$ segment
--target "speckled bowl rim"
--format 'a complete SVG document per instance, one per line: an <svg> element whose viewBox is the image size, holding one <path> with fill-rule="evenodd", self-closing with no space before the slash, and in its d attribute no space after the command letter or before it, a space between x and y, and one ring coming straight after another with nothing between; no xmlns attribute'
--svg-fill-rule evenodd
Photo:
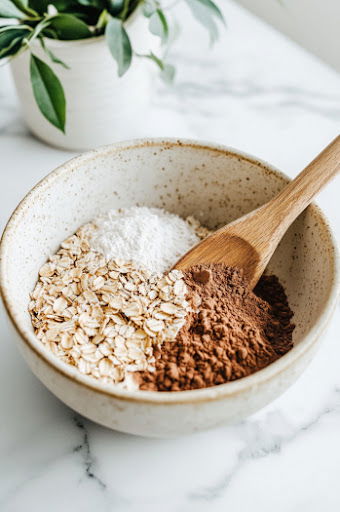
<svg viewBox="0 0 340 512"><path fill-rule="evenodd" d="M52 187L55 180L62 176L66 175L85 163L110 154L146 146L153 147L170 147L183 146L201 150L213 151L241 159L247 161L280 178L286 183L291 179L267 162L233 148L208 142L187 139L165 138L147 138L125 141L103 146L75 157L58 167L35 185L16 207L9 220L2 235L0 246L0 292L7 313L14 327L26 345L32 350L48 365L65 377L78 383L99 394L103 394L119 400L162 405L194 403L220 400L253 390L257 386L269 383L272 378L284 372L308 350L319 341L319 337L325 328L335 308L339 285L339 257L336 243L327 219L318 206L314 204L310 206L315 215L318 215L330 239L332 251L334 272L332 285L329 296L315 324L306 336L284 356L265 368L247 377L228 383L203 389L178 392L132 391L123 390L101 382L79 373L75 368L64 363L48 351L44 347L34 334L26 329L17 318L9 297L10 284L6 277L6 261L10 254L8 247L10 242L11 235L24 213L25 208L36 196Z"/></svg>

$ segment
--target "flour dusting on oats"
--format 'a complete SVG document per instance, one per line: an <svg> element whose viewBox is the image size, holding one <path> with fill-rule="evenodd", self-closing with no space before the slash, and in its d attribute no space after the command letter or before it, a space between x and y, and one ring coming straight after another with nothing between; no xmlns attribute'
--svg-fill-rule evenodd
<svg viewBox="0 0 340 512"><path fill-rule="evenodd" d="M185 220L178 216L159 208L134 207L111 210L93 220L97 229L93 232L90 242L92 248L104 254L109 259L115 259L130 260L140 267L146 268L154 272L165 272L175 264L177 260L200 240L200 236L197 231L197 222L192 218Z"/></svg>

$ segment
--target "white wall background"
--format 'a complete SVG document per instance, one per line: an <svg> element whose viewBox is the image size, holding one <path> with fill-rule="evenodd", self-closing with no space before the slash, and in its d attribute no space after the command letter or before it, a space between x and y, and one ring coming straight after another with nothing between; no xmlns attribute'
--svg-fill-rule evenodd
<svg viewBox="0 0 340 512"><path fill-rule="evenodd" d="M238 2L263 19L284 33L335 68L340 72L340 0L238 0Z"/></svg>

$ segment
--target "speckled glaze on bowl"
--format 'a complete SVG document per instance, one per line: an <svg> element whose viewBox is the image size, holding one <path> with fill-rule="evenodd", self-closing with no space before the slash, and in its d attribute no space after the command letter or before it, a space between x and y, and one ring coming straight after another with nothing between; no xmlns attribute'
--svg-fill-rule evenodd
<svg viewBox="0 0 340 512"><path fill-rule="evenodd" d="M113 207L122 207L136 204L161 207L184 216L193 214L210 228L233 220L269 200L287 183L288 178L267 164L235 150L220 146L187 141L153 139L114 144L82 155L66 163L47 176L27 195L14 212L3 235L0 251L0 281L3 300L13 327L13 334L25 359L36 376L57 396L68 405L85 416L110 428L135 434L159 437L175 436L209 428L219 424L238 421L267 404L285 390L299 376L314 354L335 305L338 285L338 268L335 244L325 218L316 206L309 207L287 232L270 263L269 270L276 273L286 288L290 304L295 313L294 348L275 363L249 377L211 388L176 393L132 392L116 389L78 373L76 369L63 363L45 349L34 335L27 309L29 294L35 283L38 269L48 256L56 250L62 240L99 213Z"/></svg>

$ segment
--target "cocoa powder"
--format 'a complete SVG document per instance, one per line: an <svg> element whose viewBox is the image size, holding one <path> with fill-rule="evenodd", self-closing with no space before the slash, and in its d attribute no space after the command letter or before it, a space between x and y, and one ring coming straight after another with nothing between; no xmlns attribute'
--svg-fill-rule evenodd
<svg viewBox="0 0 340 512"><path fill-rule="evenodd" d="M289 307L283 287L275 276L263 276L254 291L250 291L241 271L219 264L212 265L197 265L185 273L185 280L189 290L189 299L196 311L189 314L186 324L179 333L174 342L166 342L154 351L156 359L154 372L138 372L136 377L142 390L177 391L202 388L217 385L247 376L269 365L292 348L292 333L294 326L290 321L293 314Z"/></svg>

